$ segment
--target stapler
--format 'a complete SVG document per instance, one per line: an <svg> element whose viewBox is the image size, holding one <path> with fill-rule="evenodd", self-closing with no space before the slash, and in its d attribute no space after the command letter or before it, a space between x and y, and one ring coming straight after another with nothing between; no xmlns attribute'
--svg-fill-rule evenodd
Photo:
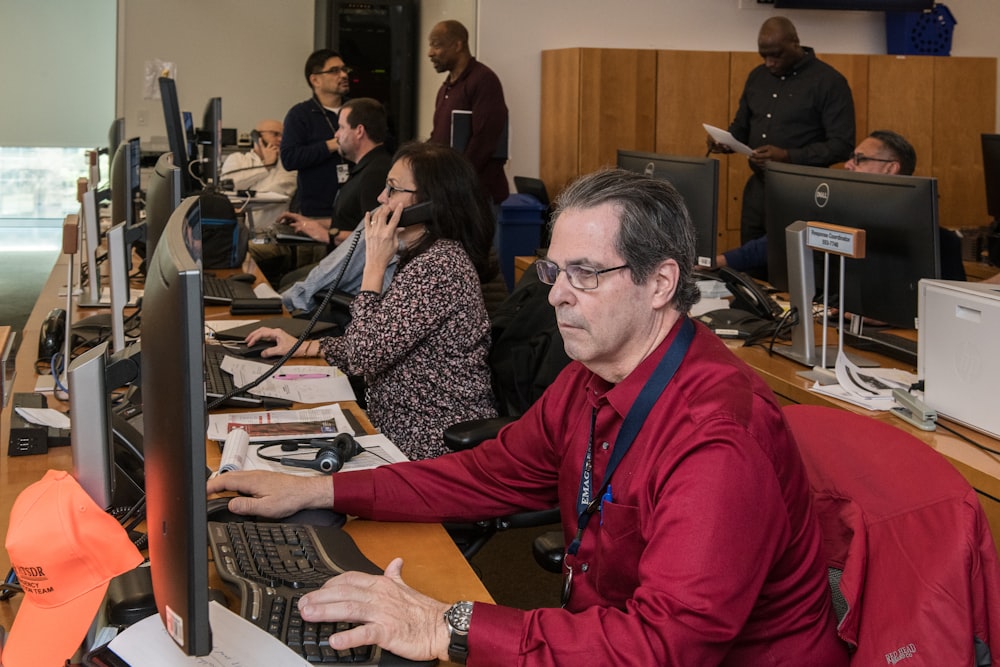
<svg viewBox="0 0 1000 667"><path fill-rule="evenodd" d="M891 393L898 406L891 408L891 412L902 419L922 430L929 431L936 430L937 413L919 399L903 389L894 388Z"/></svg>

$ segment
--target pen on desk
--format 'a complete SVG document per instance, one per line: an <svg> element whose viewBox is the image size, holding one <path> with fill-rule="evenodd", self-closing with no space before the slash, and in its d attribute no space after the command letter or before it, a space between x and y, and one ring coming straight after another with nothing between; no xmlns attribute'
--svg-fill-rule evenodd
<svg viewBox="0 0 1000 667"><path fill-rule="evenodd" d="M329 373L308 373L298 374L293 373L289 374L276 374L273 379L286 380L316 379L320 379L330 377Z"/></svg>

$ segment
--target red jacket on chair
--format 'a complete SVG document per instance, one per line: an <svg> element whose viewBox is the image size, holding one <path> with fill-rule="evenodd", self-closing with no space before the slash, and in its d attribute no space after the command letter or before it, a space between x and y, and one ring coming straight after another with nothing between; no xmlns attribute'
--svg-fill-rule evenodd
<svg viewBox="0 0 1000 667"><path fill-rule="evenodd" d="M823 533L828 565L843 571L840 586L849 608L838 627L839 636L855 650L850 661L856 665L899 665L903 667L1000 664L1000 564L987 520L973 488L946 459L922 442L892 425L839 409L798 405L783 408L807 468Z"/></svg>

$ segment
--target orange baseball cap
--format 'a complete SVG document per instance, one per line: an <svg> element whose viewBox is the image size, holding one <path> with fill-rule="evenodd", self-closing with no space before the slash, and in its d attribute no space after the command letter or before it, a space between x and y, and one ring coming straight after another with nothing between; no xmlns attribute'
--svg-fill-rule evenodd
<svg viewBox="0 0 1000 667"><path fill-rule="evenodd" d="M68 472L49 470L42 479L23 490L16 499L11 512L5 547L25 594L3 651L2 660L4 667L39 667L60 666L78 650L99 608L111 579L140 565L144 559L129 539L125 530L116 520L99 507Z"/></svg>

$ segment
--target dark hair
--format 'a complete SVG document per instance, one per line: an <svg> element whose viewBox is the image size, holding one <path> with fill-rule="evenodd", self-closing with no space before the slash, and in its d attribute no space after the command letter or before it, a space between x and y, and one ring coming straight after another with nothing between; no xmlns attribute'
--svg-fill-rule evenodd
<svg viewBox="0 0 1000 667"><path fill-rule="evenodd" d="M491 255L495 226L493 208L480 185L477 174L468 159L448 146L426 142L409 142L400 147L394 157L394 163L405 159L413 175L417 191L415 197L417 201L432 201L432 218L427 224L428 233L414 246L400 254L400 265L428 248L439 238L456 240L460 242L476 269L481 282L487 282L497 275L498 268L495 256Z"/></svg>
<svg viewBox="0 0 1000 667"><path fill-rule="evenodd" d="M357 98L348 101L341 106L341 113L345 110L350 109L346 122L352 128L363 125L368 136L375 144L382 144L386 139L388 132L387 117L383 105L375 99L369 98Z"/></svg>
<svg viewBox="0 0 1000 667"><path fill-rule="evenodd" d="M645 283L657 266L667 259L675 260L679 268L679 277L673 300L676 310L683 314L701 297L693 278L693 268L695 264L695 232L682 197L669 182L619 169L607 169L580 177L563 191L558 198L552 224L568 209L588 209L607 204L613 205L618 213L620 225L614 239L615 248L627 264L634 283L638 285Z"/></svg>
<svg viewBox="0 0 1000 667"><path fill-rule="evenodd" d="M900 174L905 175L911 175L914 173L916 164L916 155L915 150L911 144L902 136L895 132L887 130L877 130L870 133L869 137L873 138L881 142L886 148L900 164Z"/></svg>
<svg viewBox="0 0 1000 667"><path fill-rule="evenodd" d="M324 48L314 51L307 59L304 70L306 82L312 88L310 79L311 75L316 74L322 71L325 64L330 58L340 58L341 56L338 52L333 50Z"/></svg>

